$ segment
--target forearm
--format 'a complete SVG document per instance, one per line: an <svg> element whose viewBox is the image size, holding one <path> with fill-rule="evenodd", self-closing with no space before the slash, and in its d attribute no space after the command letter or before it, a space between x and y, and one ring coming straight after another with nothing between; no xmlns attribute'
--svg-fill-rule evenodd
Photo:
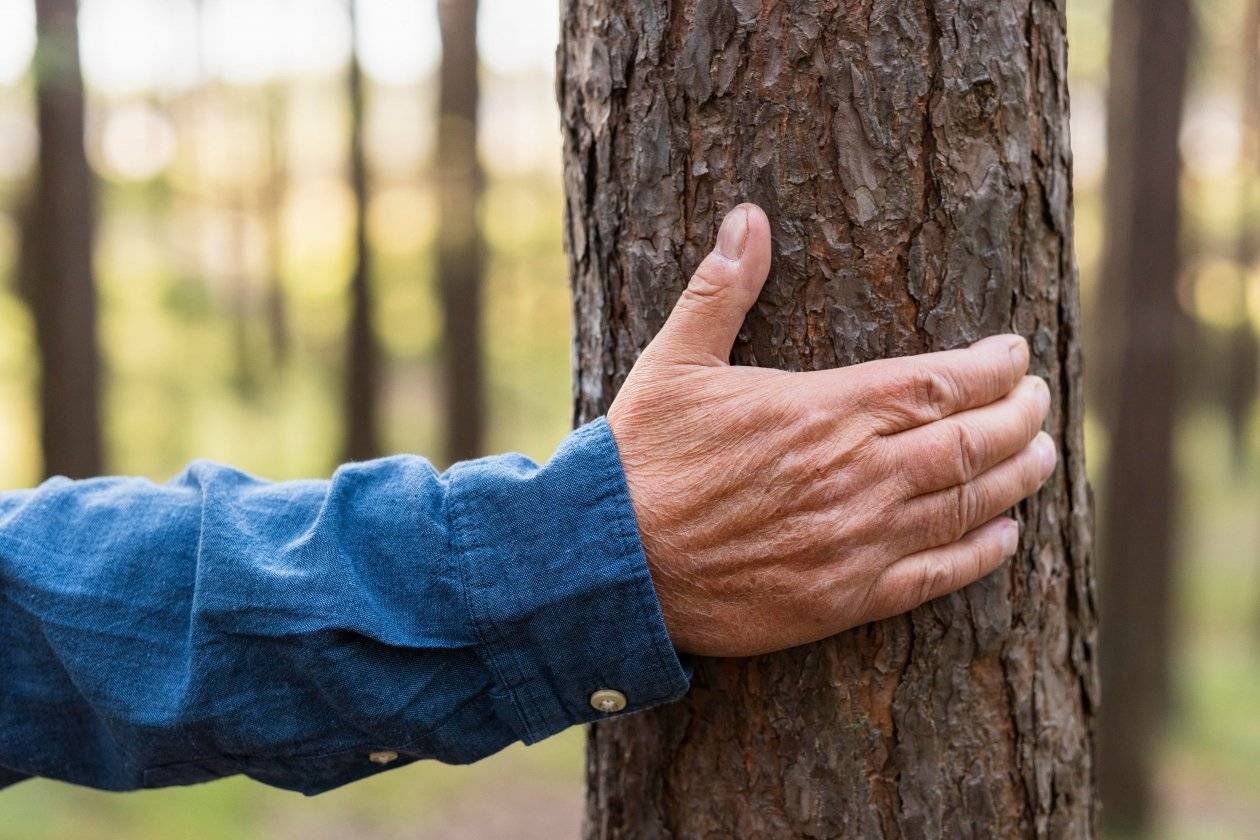
<svg viewBox="0 0 1260 840"><path fill-rule="evenodd" d="M441 477L422 459L403 457L342 468L330 482L268 484L211 464L197 464L168 486L118 479L56 483L0 499L0 710L0 765L24 775L41 775L112 789L181 784L242 772L266 782L313 793L419 758L470 762L517 740L536 740L594 715L588 694L610 679L633 698L630 710L678 695L687 686L659 618L611 439L602 427L580 433L543 469L515 456L474 462Z"/></svg>

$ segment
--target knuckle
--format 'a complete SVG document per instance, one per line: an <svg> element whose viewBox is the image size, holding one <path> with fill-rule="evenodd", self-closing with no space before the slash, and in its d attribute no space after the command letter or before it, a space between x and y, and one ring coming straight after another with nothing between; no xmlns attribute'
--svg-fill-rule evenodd
<svg viewBox="0 0 1260 840"><path fill-rule="evenodd" d="M937 546L945 545L956 541L962 533L964 517L966 485L956 485L940 494L937 510L926 530L932 545Z"/></svg>
<svg viewBox="0 0 1260 840"><path fill-rule="evenodd" d="M720 287L703 279L697 274L684 290L680 298L680 304L690 310L704 312L713 308L720 299L722 291Z"/></svg>
<svg viewBox="0 0 1260 840"><path fill-rule="evenodd" d="M925 564L918 583L916 599L917 603L922 605L953 589L953 571L945 561L938 559Z"/></svg>
<svg viewBox="0 0 1260 840"><path fill-rule="evenodd" d="M984 432L970 423L960 422L954 425L954 442L955 450L954 457L958 465L959 482L963 483L969 481L978 475L984 464L986 448Z"/></svg>
<svg viewBox="0 0 1260 840"><path fill-rule="evenodd" d="M956 514L952 524L951 536L953 541L959 540L969 531L983 509L986 498L986 492L983 486L975 482L959 485L957 492Z"/></svg>
<svg viewBox="0 0 1260 840"><path fill-rule="evenodd" d="M957 403L958 388L952 378L936 370L920 368L912 376L911 384L912 398L916 406L923 409L936 418L943 418L951 412L951 407Z"/></svg>

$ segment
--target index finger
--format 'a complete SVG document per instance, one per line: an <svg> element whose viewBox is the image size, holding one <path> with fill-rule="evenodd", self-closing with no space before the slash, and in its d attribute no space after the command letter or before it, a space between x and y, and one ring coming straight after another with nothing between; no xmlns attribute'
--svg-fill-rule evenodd
<svg viewBox="0 0 1260 840"><path fill-rule="evenodd" d="M1029 348L1026 339L1015 335L999 335L982 340L968 348L871 362L843 370L851 387L857 376L860 404L874 421L879 434L893 434L926 425L962 411L988 405L1004 397L1021 381L1029 367Z"/></svg>

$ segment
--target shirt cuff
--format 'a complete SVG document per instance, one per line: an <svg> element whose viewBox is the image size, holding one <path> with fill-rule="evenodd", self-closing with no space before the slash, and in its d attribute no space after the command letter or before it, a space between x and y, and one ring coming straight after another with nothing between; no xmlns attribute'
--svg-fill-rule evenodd
<svg viewBox="0 0 1260 840"><path fill-rule="evenodd" d="M689 688L689 677L669 638L645 557L616 444L606 421L601 418L573 432L542 468L520 455L466 462L450 468L448 501L453 538L460 554L466 603L497 685L510 701L513 726L525 743L534 743L575 724L637 711L680 698Z"/></svg>

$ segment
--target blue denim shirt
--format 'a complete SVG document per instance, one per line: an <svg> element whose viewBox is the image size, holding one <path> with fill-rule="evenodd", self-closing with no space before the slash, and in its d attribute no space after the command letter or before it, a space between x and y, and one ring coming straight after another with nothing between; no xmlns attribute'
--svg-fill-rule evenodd
<svg viewBox="0 0 1260 840"><path fill-rule="evenodd" d="M112 790L187 784L239 774L311 795L421 758L470 763L517 741L536 742L571 725L607 716L590 704L593 692L608 688L625 694L628 713L678 698L688 689L688 676L667 635L646 563L614 439L602 419L572 433L545 467L515 455L460 463L441 476L422 458L404 456L345 466L330 480L270 484L223 466L198 461L166 486L138 479L52 480L37 489L0 495L0 787L37 775Z"/></svg>

